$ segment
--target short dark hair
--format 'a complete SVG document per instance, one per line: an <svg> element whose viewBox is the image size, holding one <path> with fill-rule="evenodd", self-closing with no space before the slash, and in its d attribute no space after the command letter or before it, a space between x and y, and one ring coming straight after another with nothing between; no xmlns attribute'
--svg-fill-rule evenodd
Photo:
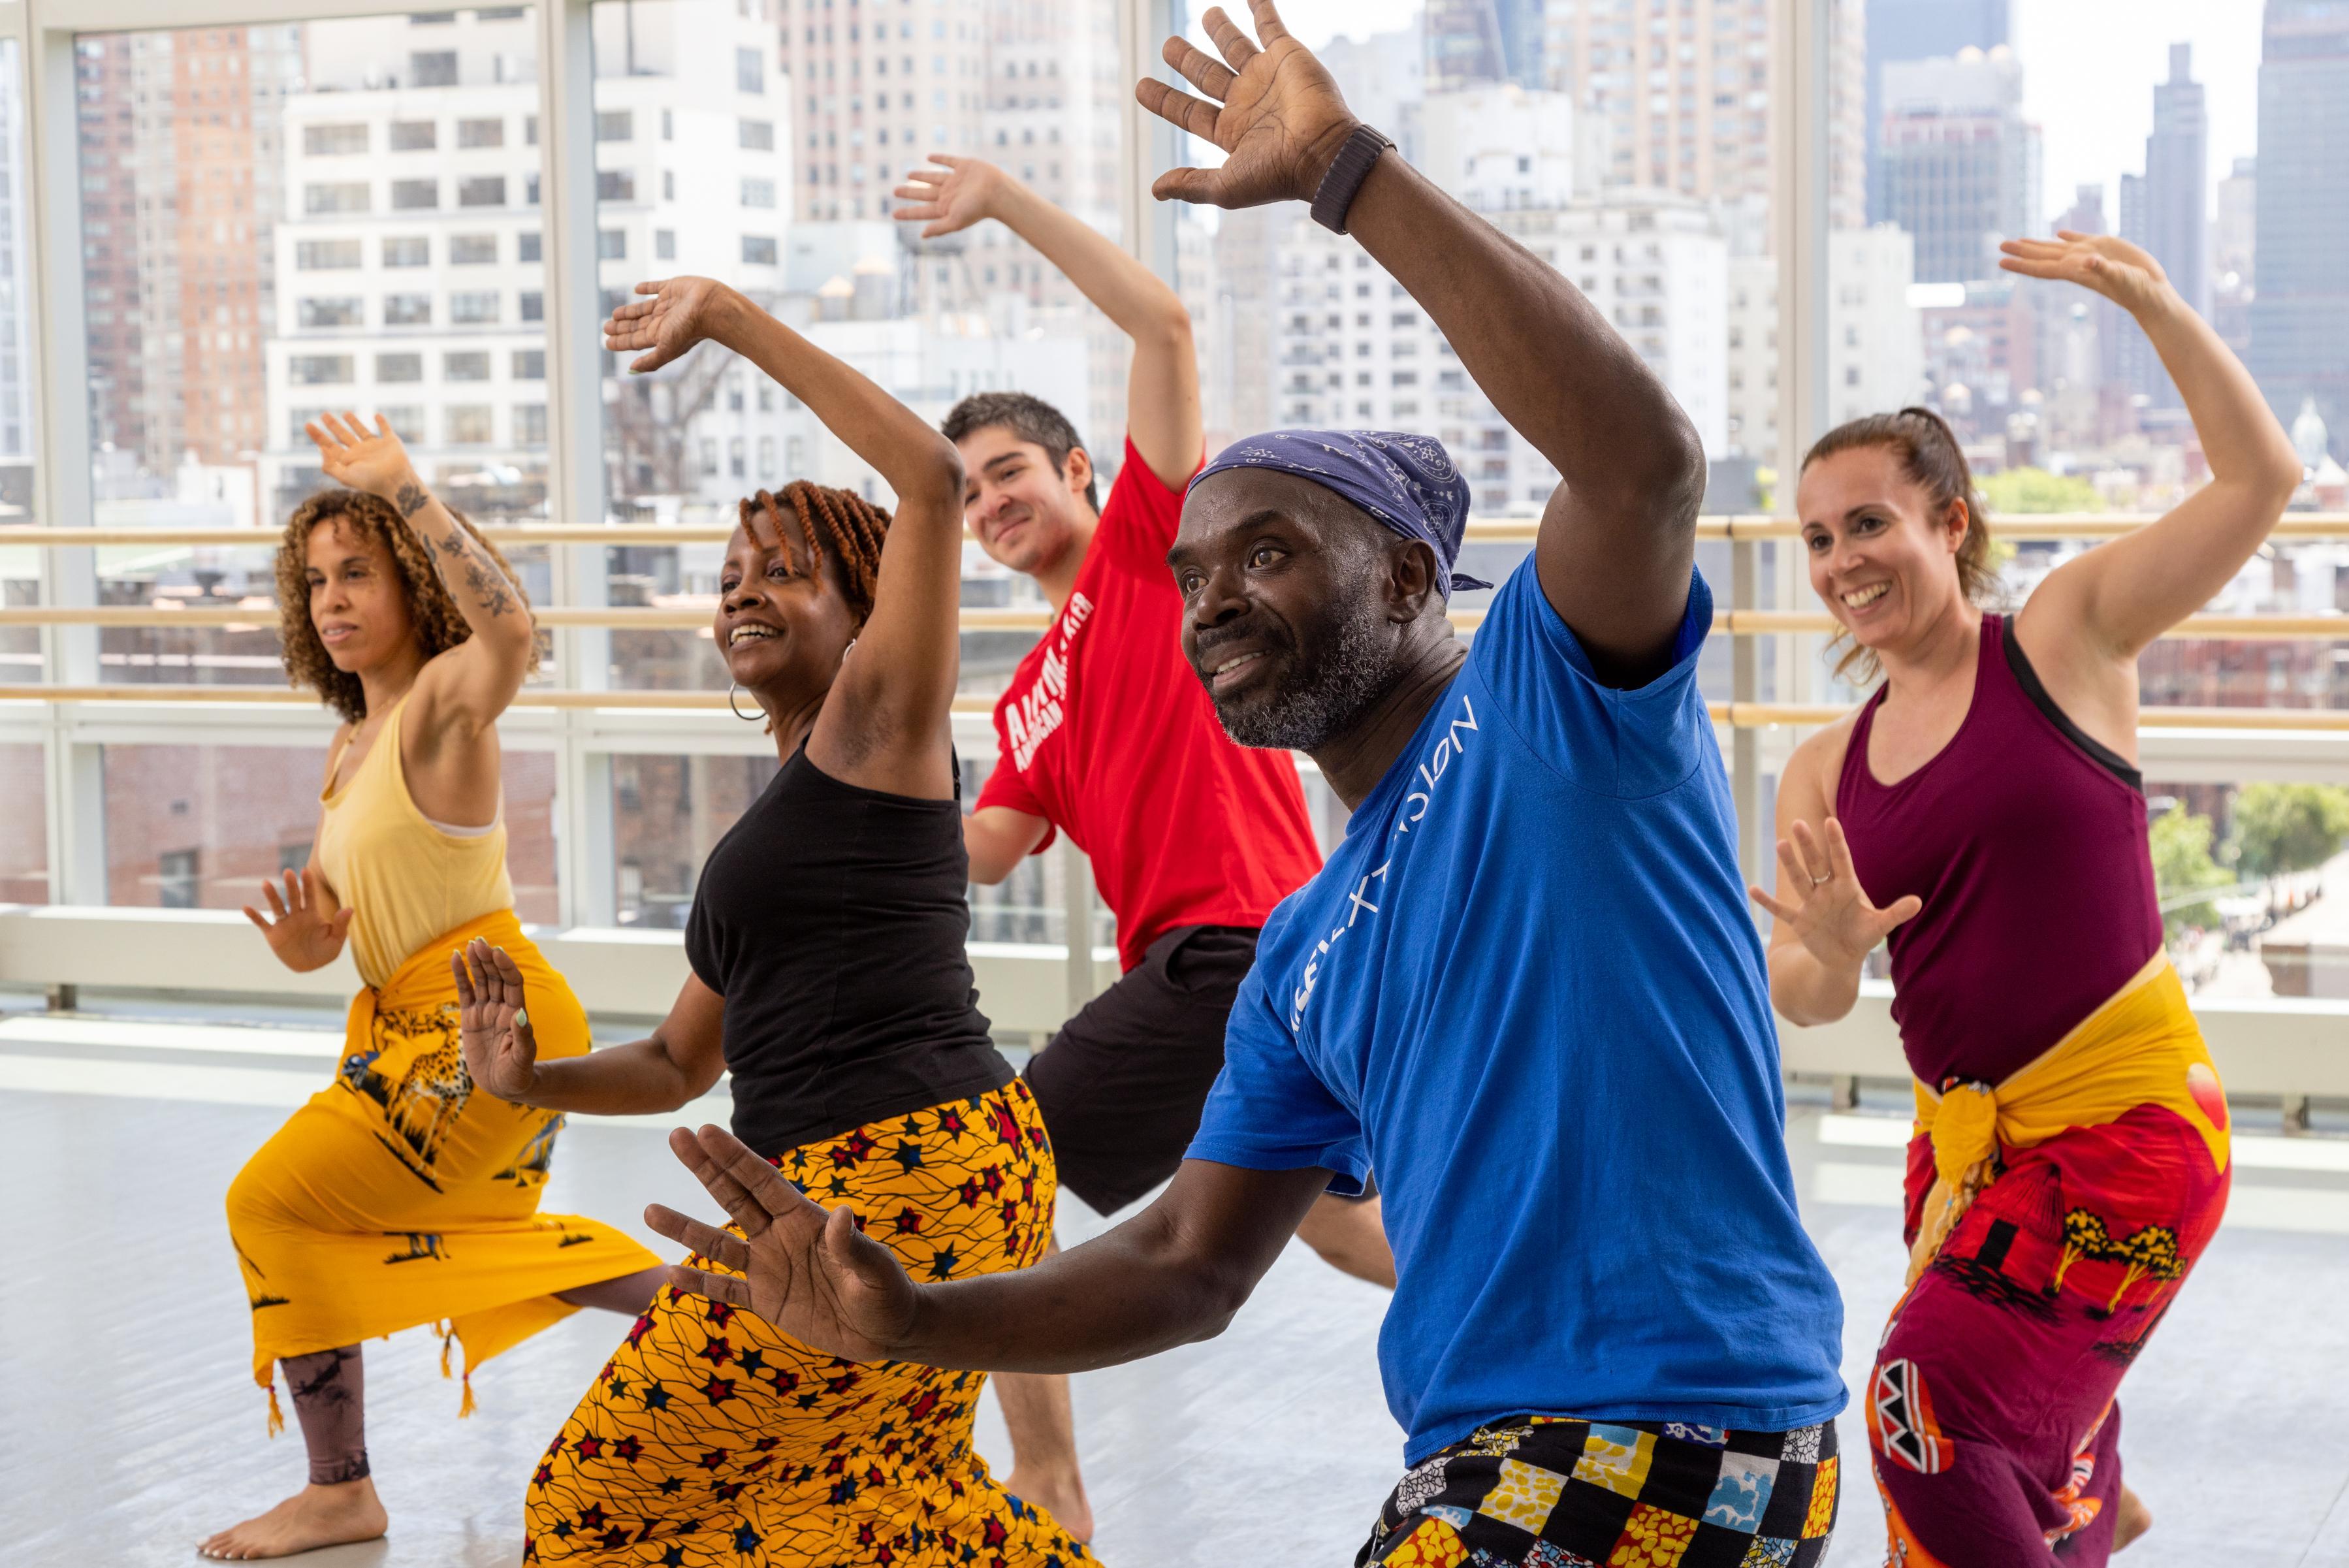
<svg viewBox="0 0 2349 1568"><path fill-rule="evenodd" d="M1013 391L989 391L967 396L952 409L940 427L947 441L958 444L971 433L988 427L1003 427L1019 439L1044 449L1056 474L1065 475L1068 454L1084 445L1072 423L1055 407L1029 394ZM1096 513L1100 509L1097 478L1089 478L1085 501Z"/></svg>

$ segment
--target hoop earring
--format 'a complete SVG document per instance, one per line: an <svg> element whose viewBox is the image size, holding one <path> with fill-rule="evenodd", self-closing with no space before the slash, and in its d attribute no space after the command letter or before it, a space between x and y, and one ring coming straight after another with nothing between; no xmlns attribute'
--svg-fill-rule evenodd
<svg viewBox="0 0 2349 1568"><path fill-rule="evenodd" d="M739 683L730 682L728 699L730 711L740 720L746 722L762 722L766 716L761 711L748 715L741 714L735 701L735 692L740 690Z"/></svg>
<svg viewBox="0 0 2349 1568"><path fill-rule="evenodd" d="M842 658L843 665L848 656L852 653L856 644L856 639L853 637L843 649Z"/></svg>

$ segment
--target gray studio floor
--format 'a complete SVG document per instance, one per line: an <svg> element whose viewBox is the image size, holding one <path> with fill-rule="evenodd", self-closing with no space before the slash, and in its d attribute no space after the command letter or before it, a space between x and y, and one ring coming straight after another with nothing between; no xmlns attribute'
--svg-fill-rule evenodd
<svg viewBox="0 0 2349 1568"><path fill-rule="evenodd" d="M247 1380L247 1317L221 1217L220 1193L244 1157L328 1071L336 1041L313 1018L252 1029L180 1013L107 1021L0 1015L0 1551L10 1567L192 1563L191 1542L275 1501L300 1479L299 1443L264 1438L263 1397ZM2349 1140L2243 1138L2230 1220L2127 1384L2125 1453L2158 1522L2130 1564L2349 1565ZM1293 1247L1222 1340L1078 1380L1075 1401L1099 1523L1095 1547L1111 1568L1347 1563L1395 1472L1400 1436L1382 1409L1372 1357L1382 1298ZM620 1319L585 1312L495 1363L476 1379L481 1412L460 1423L431 1339L418 1332L367 1348L371 1447L393 1528L387 1542L313 1555L316 1568L505 1565L517 1561L520 1492L532 1461L623 1330ZM1895 1206L1901 1124L1891 1116L1831 1116L1816 1105L1796 1108L1791 1137L1808 1220L1847 1299L1846 1377L1862 1373L1901 1269ZM548 1206L629 1222L650 1199L707 1209L651 1126L577 1123L564 1135ZM1842 1568L1881 1561L1880 1513L1860 1468L1829 1561ZM1071 1202L1061 1216L1064 1241L1092 1233L1101 1222ZM1005 1451L990 1407L979 1439L992 1458ZM1856 1457L1866 1444L1854 1411L1842 1439Z"/></svg>

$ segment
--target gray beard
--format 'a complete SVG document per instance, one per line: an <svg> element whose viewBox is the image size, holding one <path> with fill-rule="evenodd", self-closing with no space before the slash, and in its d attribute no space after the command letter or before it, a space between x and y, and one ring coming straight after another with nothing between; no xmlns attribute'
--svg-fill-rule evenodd
<svg viewBox="0 0 2349 1568"><path fill-rule="evenodd" d="M1251 748L1313 751L1352 726L1395 685L1400 674L1383 636L1386 622L1374 605L1349 606L1331 622L1323 655L1292 684L1236 713L1216 702L1217 715L1232 741Z"/></svg>

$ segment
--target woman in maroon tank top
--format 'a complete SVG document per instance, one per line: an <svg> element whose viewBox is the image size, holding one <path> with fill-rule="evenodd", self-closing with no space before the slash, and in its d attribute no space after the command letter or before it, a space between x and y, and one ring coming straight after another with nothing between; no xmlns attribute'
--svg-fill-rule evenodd
<svg viewBox="0 0 2349 1568"><path fill-rule="evenodd" d="M2048 576L2011 619L1981 609L1995 577L1967 465L1947 424L1923 409L1852 421L1824 437L1805 459L1796 496L1812 585L1854 644L1845 664L1883 678L1868 702L1798 746L1780 784L1777 891L1752 894L1775 919L1769 953L1774 1004L1792 1023L1823 1024L1850 1012L1868 951L1888 942L1902 1044L1920 1085L1908 1184L1911 1276L1863 1396L1894 1559L1918 1568L2099 1563L2150 1524L2150 1511L2121 1484L2116 1389L2222 1213L2227 1188L2225 1101L2162 948L2136 753L2137 653L2227 584L2269 534L2302 475L2295 452L2243 367L2179 297L2151 256L2119 239L2064 234L2059 240L2008 242L2002 267L2089 287L2131 312L2184 394L2212 480L2158 523L2080 556Z"/></svg>

